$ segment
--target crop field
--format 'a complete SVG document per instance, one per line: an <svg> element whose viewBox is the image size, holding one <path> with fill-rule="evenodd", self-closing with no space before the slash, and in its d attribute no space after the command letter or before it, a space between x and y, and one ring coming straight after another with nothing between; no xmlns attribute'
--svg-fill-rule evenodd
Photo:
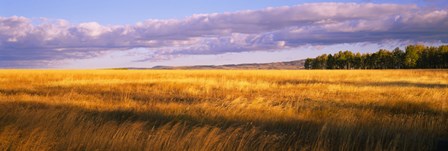
<svg viewBox="0 0 448 151"><path fill-rule="evenodd" d="M0 70L0 150L195 150L367 150L434 150L439 141L448 139L448 70L290 70L100 70Z"/></svg>

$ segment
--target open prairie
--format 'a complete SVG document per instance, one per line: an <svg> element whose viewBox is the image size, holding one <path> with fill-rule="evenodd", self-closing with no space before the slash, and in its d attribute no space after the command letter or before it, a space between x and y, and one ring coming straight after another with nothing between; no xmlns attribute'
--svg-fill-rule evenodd
<svg viewBox="0 0 448 151"><path fill-rule="evenodd" d="M129 70L0 70L0 150L431 150L435 149L437 142L448 138L448 70L347 70L343 71L319 70L298 70L294 71L278 70Z"/></svg>

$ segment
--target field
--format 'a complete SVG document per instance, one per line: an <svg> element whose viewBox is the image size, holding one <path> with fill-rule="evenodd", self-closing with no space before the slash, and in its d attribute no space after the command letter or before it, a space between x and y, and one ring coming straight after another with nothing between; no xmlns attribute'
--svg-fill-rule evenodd
<svg viewBox="0 0 448 151"><path fill-rule="evenodd" d="M340 71L298 70L294 71L278 70L37 70L0 70L0 150L435 150L438 141L448 139L448 70L348 70Z"/></svg>

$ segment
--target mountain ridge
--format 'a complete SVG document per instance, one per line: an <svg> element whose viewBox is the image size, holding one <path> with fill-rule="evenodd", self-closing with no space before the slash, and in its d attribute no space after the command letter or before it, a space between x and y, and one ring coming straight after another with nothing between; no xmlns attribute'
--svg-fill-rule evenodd
<svg viewBox="0 0 448 151"><path fill-rule="evenodd" d="M251 63L235 64L213 65L204 65L182 66L155 66L151 68L119 68L122 69L132 69L136 70L143 69L166 70L189 70L200 69L204 70L209 69L213 69L230 70L234 69L249 70L253 69L254 70L297 70L304 69L304 65L305 61L304 59L302 60L297 60L280 62L262 63Z"/></svg>

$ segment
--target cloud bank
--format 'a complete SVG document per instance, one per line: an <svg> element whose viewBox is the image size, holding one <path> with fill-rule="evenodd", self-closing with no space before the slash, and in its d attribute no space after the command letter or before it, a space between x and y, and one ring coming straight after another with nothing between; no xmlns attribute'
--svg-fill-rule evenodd
<svg viewBox="0 0 448 151"><path fill-rule="evenodd" d="M122 51L137 48L144 48L150 50L145 60L156 60L180 55L221 54L231 52L264 51L271 51L299 47L305 45L328 45L344 43L376 43L387 40L397 40L423 42L428 41L448 41L448 9L427 8L415 5L356 3L311 3L301 5L269 8L258 10L249 10L236 12L192 15L183 19L161 20L147 20L131 25L102 25L96 22L73 24L65 20L33 19L22 17L0 17L0 63L8 63L13 65L18 62L43 61L94 57L112 51Z"/></svg>

